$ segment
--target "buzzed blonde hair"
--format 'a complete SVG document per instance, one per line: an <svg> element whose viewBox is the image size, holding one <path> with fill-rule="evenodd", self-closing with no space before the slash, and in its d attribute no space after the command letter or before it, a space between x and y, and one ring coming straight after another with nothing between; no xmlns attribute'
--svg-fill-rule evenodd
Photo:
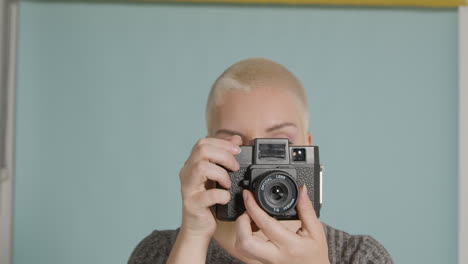
<svg viewBox="0 0 468 264"><path fill-rule="evenodd" d="M259 87L263 87L273 83L282 82L288 84L280 86L282 90L291 92L302 106L304 111L304 127L308 130L308 109L306 95L303 86L296 76L285 67L278 63L265 58L249 58L240 61L234 64L224 71L216 80L212 86L208 98L205 115L208 132L210 131L211 118L215 107L222 103L223 95L228 91L243 91L248 92Z"/></svg>

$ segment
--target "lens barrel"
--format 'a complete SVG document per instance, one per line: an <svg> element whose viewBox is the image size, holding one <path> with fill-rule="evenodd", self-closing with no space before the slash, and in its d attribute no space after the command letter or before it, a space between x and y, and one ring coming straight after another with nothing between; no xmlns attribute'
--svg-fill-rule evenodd
<svg viewBox="0 0 468 264"><path fill-rule="evenodd" d="M261 208L271 215L283 215L293 208L294 208L297 202L298 194L298 185L292 176L283 171L271 171L258 177L252 185L252 190L258 203Z"/></svg>

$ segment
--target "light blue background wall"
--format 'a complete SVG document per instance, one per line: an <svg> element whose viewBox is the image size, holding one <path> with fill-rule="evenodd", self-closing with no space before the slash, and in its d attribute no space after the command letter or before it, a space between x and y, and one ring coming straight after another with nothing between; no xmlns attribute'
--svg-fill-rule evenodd
<svg viewBox="0 0 468 264"><path fill-rule="evenodd" d="M282 62L302 79L310 99L311 125L315 144L319 145L325 167L323 221L352 233L371 234L385 245L398 263L457 263L457 215L457 15L455 10L254 6L144 4L22 1L20 11L17 134L17 169L15 193L14 236L14 263L124 263L137 243L154 229L172 229L179 225L181 213L177 174L194 142L205 134L203 113L206 96L211 83L227 66L240 59L253 56L263 56Z"/></svg>

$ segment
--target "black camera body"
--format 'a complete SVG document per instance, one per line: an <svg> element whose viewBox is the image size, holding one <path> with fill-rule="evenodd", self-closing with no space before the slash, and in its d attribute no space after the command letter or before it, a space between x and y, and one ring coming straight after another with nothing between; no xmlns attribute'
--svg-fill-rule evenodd
<svg viewBox="0 0 468 264"><path fill-rule="evenodd" d="M308 195L313 204L318 218L322 202L321 196L322 170L319 161L318 146L289 146L288 139L270 138L256 138L253 146L241 146L241 153L235 156L241 167L238 171L228 171L231 181L231 188L227 189L231 192L231 199L226 205L216 204L214 210L217 218L224 221L235 221L245 210L242 194L242 189L248 189L253 193L259 206L271 216L279 220L297 220L298 216L295 208L298 198L300 186L306 184ZM216 188L222 188L218 184Z"/></svg>

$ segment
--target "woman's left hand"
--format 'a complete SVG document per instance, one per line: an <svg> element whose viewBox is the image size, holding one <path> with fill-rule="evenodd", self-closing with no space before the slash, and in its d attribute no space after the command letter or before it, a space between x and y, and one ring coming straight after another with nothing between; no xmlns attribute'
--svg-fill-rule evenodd
<svg viewBox="0 0 468 264"><path fill-rule="evenodd" d="M244 190L243 195L246 212L236 220L237 235L235 247L249 258L263 263L276 264L284 263L291 264L302 264L306 263L323 264L329 264L327 242L322 225L316 216L313 206L307 194L306 186L301 186L299 197L296 207L302 226L296 233L286 228L277 220L271 217L263 210L257 204L251 192ZM266 241L253 234L251 223L252 220L269 240Z"/></svg>

